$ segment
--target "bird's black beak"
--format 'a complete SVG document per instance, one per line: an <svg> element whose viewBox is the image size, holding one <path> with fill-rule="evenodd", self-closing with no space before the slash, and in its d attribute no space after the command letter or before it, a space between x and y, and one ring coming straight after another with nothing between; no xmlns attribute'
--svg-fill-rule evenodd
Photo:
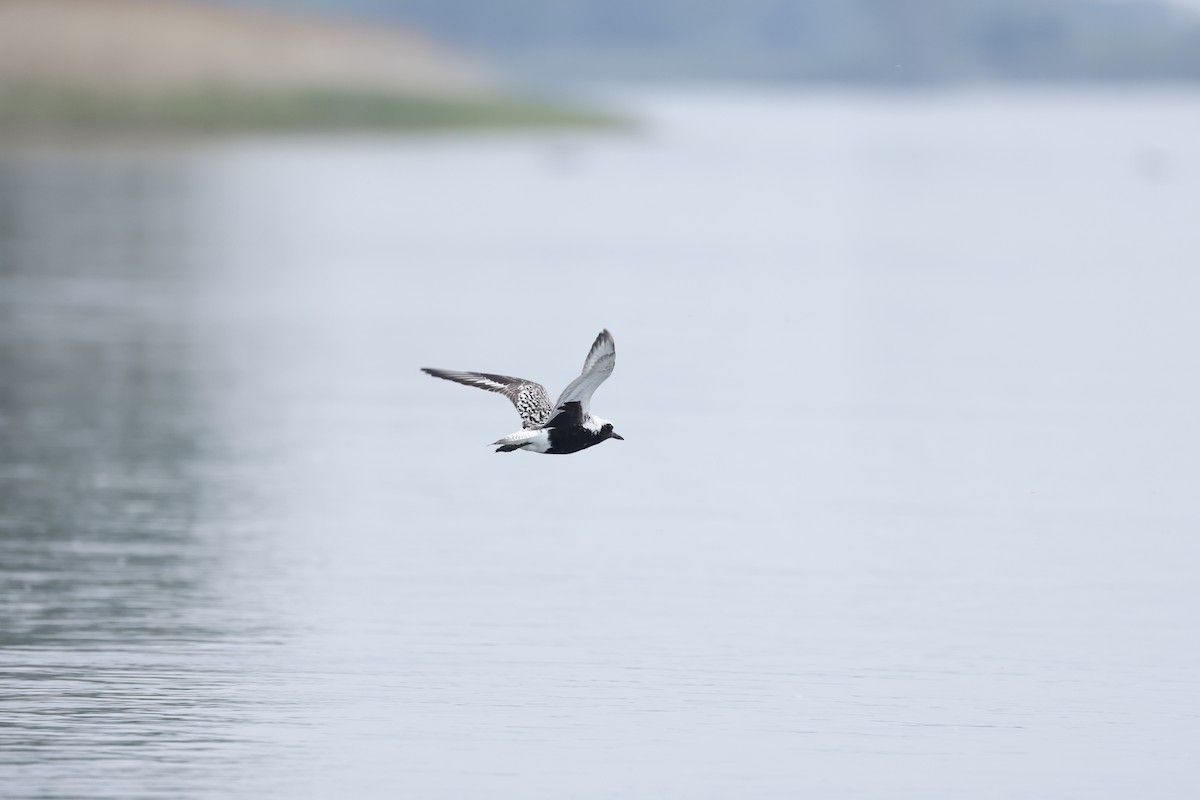
<svg viewBox="0 0 1200 800"><path fill-rule="evenodd" d="M624 441L624 437L614 432L611 434L612 438Z"/></svg>

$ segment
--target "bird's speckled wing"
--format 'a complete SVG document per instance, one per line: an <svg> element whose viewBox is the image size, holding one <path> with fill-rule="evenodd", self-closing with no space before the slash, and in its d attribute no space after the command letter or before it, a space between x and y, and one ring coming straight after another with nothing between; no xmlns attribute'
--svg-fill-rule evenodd
<svg viewBox="0 0 1200 800"><path fill-rule="evenodd" d="M589 352L580 375L568 385L553 408L562 408L567 402L579 401L583 414L590 414L590 401L595 389L610 376L615 366L615 343L609 331L603 330L597 337Z"/></svg>
<svg viewBox="0 0 1200 800"><path fill-rule="evenodd" d="M553 410L544 387L535 382L513 377L495 374L422 368L423 371L432 376L502 394L513 402L521 418L524 429L535 429L543 427L548 420Z"/></svg>

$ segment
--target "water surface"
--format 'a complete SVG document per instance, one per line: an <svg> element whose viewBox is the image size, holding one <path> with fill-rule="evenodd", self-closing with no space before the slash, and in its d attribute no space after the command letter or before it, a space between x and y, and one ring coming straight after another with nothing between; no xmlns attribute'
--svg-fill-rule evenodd
<svg viewBox="0 0 1200 800"><path fill-rule="evenodd" d="M912 98L707 93L623 98L649 121L640 135L230 141L200 146L7 153L0 157L0 761L5 797L1022 797L1184 797L1200 783L1200 648L1196 643L1200 381L1194 368L1200 286L1200 109L1192 95L934 95ZM594 403L625 437L568 458L495 454L482 445L516 429L517 417L501 398L427 378L419 366L496 371L542 380L554 395L572 378L601 327L615 332L619 366Z"/></svg>

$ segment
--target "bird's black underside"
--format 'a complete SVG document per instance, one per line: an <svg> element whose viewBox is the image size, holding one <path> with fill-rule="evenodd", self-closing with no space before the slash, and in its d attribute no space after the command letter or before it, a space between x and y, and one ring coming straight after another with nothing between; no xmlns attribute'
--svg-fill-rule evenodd
<svg viewBox="0 0 1200 800"><path fill-rule="evenodd" d="M547 450L547 454L567 454L574 453L598 444L608 438L596 432L581 426L558 427L550 429L550 439L551 447Z"/></svg>
<svg viewBox="0 0 1200 800"><path fill-rule="evenodd" d="M607 437L582 425L584 417L581 402L577 401L569 401L558 408L546 426L549 430L551 447L545 452L549 454L568 454L577 452L603 442Z"/></svg>

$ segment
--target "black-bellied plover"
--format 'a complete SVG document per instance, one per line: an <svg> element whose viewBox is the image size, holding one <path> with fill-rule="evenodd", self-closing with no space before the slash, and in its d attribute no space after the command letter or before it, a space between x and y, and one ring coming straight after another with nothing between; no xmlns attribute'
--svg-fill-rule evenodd
<svg viewBox="0 0 1200 800"><path fill-rule="evenodd" d="M610 333L604 329L597 337L589 352L580 375L569 384L553 406L544 387L533 381L496 374L421 368L430 375L502 394L513 402L522 420L523 429L491 443L499 446L495 452L511 452L517 450L550 454L569 454L588 448L610 438L624 439L613 430L613 423L589 413L590 400L597 387L610 376L615 366L615 343Z"/></svg>

